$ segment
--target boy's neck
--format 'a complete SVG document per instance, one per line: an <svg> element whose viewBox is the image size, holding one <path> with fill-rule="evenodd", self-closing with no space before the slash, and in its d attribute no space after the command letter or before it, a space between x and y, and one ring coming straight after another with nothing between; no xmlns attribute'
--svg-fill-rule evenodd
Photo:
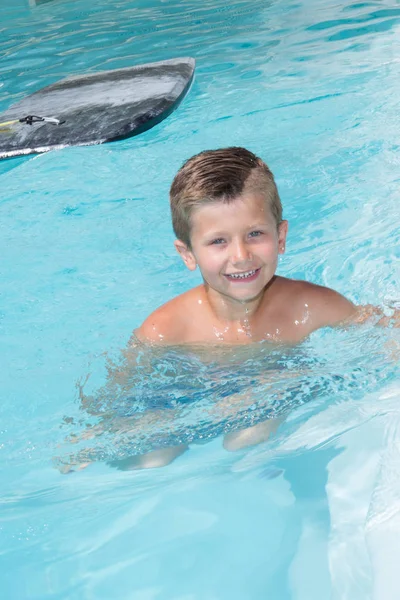
<svg viewBox="0 0 400 600"><path fill-rule="evenodd" d="M264 299L265 294L275 278L275 276L255 299L254 298L248 301L236 301L217 292L204 283L204 289L207 300L211 310L217 318L219 320L225 322L241 322L251 320L256 314L260 306Z"/></svg>

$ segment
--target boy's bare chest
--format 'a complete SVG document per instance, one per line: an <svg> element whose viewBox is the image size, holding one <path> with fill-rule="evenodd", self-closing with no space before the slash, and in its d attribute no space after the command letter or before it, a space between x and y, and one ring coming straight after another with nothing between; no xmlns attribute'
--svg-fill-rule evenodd
<svg viewBox="0 0 400 600"><path fill-rule="evenodd" d="M186 321L185 336L185 343L207 343L248 344L268 340L275 343L295 343L300 341L310 333L303 317L286 310L265 310L255 317L232 320L218 318L206 311L199 311L194 315L190 315Z"/></svg>

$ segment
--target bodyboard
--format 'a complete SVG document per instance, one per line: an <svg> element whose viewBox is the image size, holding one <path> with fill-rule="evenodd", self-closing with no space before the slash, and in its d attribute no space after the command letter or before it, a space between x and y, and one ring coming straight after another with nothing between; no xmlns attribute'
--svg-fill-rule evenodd
<svg viewBox="0 0 400 600"><path fill-rule="evenodd" d="M0 115L0 159L43 152L70 146L99 144L122 139L142 133L166 118L178 105L187 93L194 75L195 61L191 58L179 58L125 68L69 77L39 90L15 104Z"/></svg>

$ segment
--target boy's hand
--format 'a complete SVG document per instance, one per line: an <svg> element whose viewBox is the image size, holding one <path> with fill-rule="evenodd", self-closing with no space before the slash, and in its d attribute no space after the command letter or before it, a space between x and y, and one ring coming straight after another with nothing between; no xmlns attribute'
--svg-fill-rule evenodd
<svg viewBox="0 0 400 600"><path fill-rule="evenodd" d="M376 325L384 327L391 327L400 328L400 310L396 308L391 316L386 315L381 308L373 305L364 305L359 307L358 305L356 313L349 321L352 324L361 324L374 320Z"/></svg>

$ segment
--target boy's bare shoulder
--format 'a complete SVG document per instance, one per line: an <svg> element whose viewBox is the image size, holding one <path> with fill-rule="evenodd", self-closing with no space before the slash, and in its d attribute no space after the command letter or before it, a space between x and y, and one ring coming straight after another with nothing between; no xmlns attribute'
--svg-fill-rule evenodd
<svg viewBox="0 0 400 600"><path fill-rule="evenodd" d="M318 285L305 281L288 279L280 277L278 293L281 296L280 301L284 304L291 305L293 309L304 322L305 315L312 330L328 326L333 326L350 321L357 315L357 307L350 301L341 294L330 288Z"/></svg>
<svg viewBox="0 0 400 600"><path fill-rule="evenodd" d="M142 324L134 333L140 340L158 344L179 344L183 342L185 338L185 333L190 321L189 315L192 313L193 299L195 290L189 290L164 304L151 313Z"/></svg>

